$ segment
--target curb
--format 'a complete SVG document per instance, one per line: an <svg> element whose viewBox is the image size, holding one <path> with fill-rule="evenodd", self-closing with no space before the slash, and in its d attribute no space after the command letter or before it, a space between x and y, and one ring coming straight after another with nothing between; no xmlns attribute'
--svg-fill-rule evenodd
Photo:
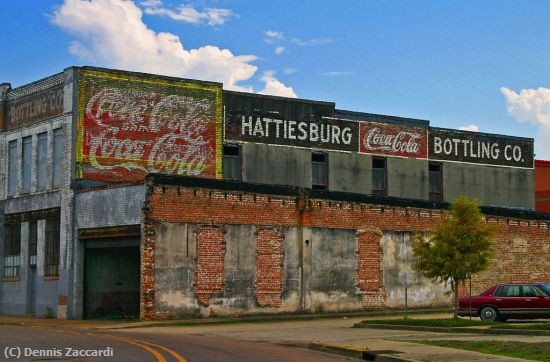
<svg viewBox="0 0 550 362"><path fill-rule="evenodd" d="M354 324L353 328L367 328L376 329L399 330L422 331L450 333L469 333L478 334L501 335L518 335L541 336L550 336L550 331L543 330L521 329L501 329L481 328L459 327L442 327L420 326L393 325L389 324L376 324L362 323Z"/></svg>
<svg viewBox="0 0 550 362"><path fill-rule="evenodd" d="M336 354L365 360L369 361L386 362L418 362L417 360L406 358L388 354L376 353L375 351L371 351L355 348L319 343L311 343L308 347L313 350Z"/></svg>
<svg viewBox="0 0 550 362"><path fill-rule="evenodd" d="M383 311L370 311L348 313L314 314L292 315L272 315L254 316L235 318L230 317L211 319L195 319L141 322L131 324L116 326L108 326L94 327L98 329L124 329L137 328L160 327L172 327L177 326L188 327L208 325L218 325L238 323L250 323L298 321L303 321L325 319L355 318L360 317L385 316L401 315L404 312L400 310L387 310ZM407 312L410 314L426 314L445 313L450 311L447 309L420 309Z"/></svg>

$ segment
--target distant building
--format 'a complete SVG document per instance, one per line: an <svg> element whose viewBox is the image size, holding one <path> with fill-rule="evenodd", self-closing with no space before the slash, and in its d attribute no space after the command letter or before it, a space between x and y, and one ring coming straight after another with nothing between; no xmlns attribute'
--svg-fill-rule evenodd
<svg viewBox="0 0 550 362"><path fill-rule="evenodd" d="M430 229L440 218L447 203L463 193L479 199L488 222L498 224L497 261L492 271L476 277L476 289L498 281L550 280L548 267L549 215L535 212L533 139L429 127L430 121L339 110L334 103L225 91L222 84L90 67L73 67L53 76L13 89L6 83L0 85L0 314L54 315L60 318L93 318L119 313L126 317L140 314L143 319L172 318L181 316L352 310L400 306L402 275L410 272L411 232ZM411 306L444 305L448 299L445 287L411 275L409 281ZM520 272L512 265L526 265Z"/></svg>
<svg viewBox="0 0 550 362"><path fill-rule="evenodd" d="M539 160L535 160L535 193L536 211L541 212L550 212L550 161Z"/></svg>

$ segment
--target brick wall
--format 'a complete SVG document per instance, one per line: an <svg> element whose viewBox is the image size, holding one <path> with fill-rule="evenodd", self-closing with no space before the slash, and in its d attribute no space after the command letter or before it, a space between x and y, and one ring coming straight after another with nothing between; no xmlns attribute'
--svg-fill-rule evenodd
<svg viewBox="0 0 550 362"><path fill-rule="evenodd" d="M283 275L284 253L284 247L283 242L285 237L281 230L263 227L259 229L256 234L257 248L256 277L255 289L256 291L256 300L260 306L281 306L281 294L283 290Z"/></svg>
<svg viewBox="0 0 550 362"><path fill-rule="evenodd" d="M363 309L385 307L386 294L381 269L381 241L384 231L406 231L429 230L442 218L442 210L397 206L377 205L361 202L338 201L300 196L290 196L173 185L152 185L150 181L146 203L146 219L155 222L187 223L211 226L197 226L197 270L208 264L212 272L195 278L196 297L203 304L208 304L208 294L223 291L223 283L220 276L223 272L223 238L222 225L251 225L256 227L257 252L255 294L259 307L281 307L281 293L285 291L283 259L286 246L285 236L279 229L284 227L355 230L356 235L356 252L357 262L356 281L357 293L361 296ZM518 281L550 281L550 271L547 264L550 254L550 232L547 221L529 221L515 218L487 216L486 222L496 224L498 232L495 241L495 256L490 270L474 277L475 291L480 291L497 282ZM148 275L154 272L154 265L149 264L149 253L154 253L154 237L144 233L144 245L147 249L142 262L145 283L142 294L151 293ZM144 303L142 317L157 318L154 305Z"/></svg>
<svg viewBox="0 0 550 362"><path fill-rule="evenodd" d="M198 301L204 305L208 305L211 297L214 293L223 291L224 287L224 265L225 247L224 232L222 228L218 226L205 225L197 228L196 233L196 254L197 256L194 280L194 285Z"/></svg>

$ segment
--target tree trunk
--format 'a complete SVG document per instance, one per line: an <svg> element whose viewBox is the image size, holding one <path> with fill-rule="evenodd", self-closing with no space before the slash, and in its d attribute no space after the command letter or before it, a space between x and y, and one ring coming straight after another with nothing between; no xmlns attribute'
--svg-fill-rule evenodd
<svg viewBox="0 0 550 362"><path fill-rule="evenodd" d="M453 283L454 292L453 290L454 298L454 313L453 318L456 319L458 318L457 309L458 311L458 292L459 286L458 288L459 283L458 280L454 280Z"/></svg>

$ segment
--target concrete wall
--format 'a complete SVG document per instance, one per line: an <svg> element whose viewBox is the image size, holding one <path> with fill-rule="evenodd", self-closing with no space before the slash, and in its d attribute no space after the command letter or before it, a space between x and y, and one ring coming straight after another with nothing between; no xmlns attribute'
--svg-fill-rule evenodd
<svg viewBox="0 0 550 362"><path fill-rule="evenodd" d="M431 280L421 276L412 269L413 256L412 251L412 232L385 231L380 243L381 251L383 257L382 262L383 278L386 291L386 302L389 307L400 307L404 306L405 294L403 279L404 274L407 274L408 292L407 290L408 305L412 307L426 306L435 307L448 306L450 296L446 293L451 292L450 288L442 284L435 283Z"/></svg>
<svg viewBox="0 0 550 362"><path fill-rule="evenodd" d="M155 302L158 315L169 317L231 315L305 311L316 312L330 312L362 309L361 297L356 292L355 270L357 266L355 232L350 230L283 228L278 229L284 235L283 252L282 288L279 308L272 305L263 305L258 295L262 293L258 285L260 278L257 274L262 266L258 265L259 247L257 235L261 227L254 225L224 225L223 287L211 295L206 306L202 305L197 298L196 291L198 287L196 276L197 244L196 239L198 224L188 223L161 223L155 223L156 232L154 281L155 285Z"/></svg>
<svg viewBox="0 0 550 362"><path fill-rule="evenodd" d="M450 201L464 193L471 198L477 198L481 205L488 205L518 207L533 209L535 204L534 179L534 170L528 169L483 166L479 165L445 162L443 165L443 192L445 201Z"/></svg>
<svg viewBox="0 0 550 362"><path fill-rule="evenodd" d="M427 200L429 199L428 168L428 161L419 159L387 157L387 176L388 196Z"/></svg>
<svg viewBox="0 0 550 362"><path fill-rule="evenodd" d="M354 153L329 152L329 189L333 191L340 191L366 194L370 194L372 190L372 156Z"/></svg>
<svg viewBox="0 0 550 362"><path fill-rule="evenodd" d="M305 187L311 187L311 151L306 149L283 147L276 147L263 144L258 144L248 143L242 145L242 158L243 180L247 182L298 186Z"/></svg>

